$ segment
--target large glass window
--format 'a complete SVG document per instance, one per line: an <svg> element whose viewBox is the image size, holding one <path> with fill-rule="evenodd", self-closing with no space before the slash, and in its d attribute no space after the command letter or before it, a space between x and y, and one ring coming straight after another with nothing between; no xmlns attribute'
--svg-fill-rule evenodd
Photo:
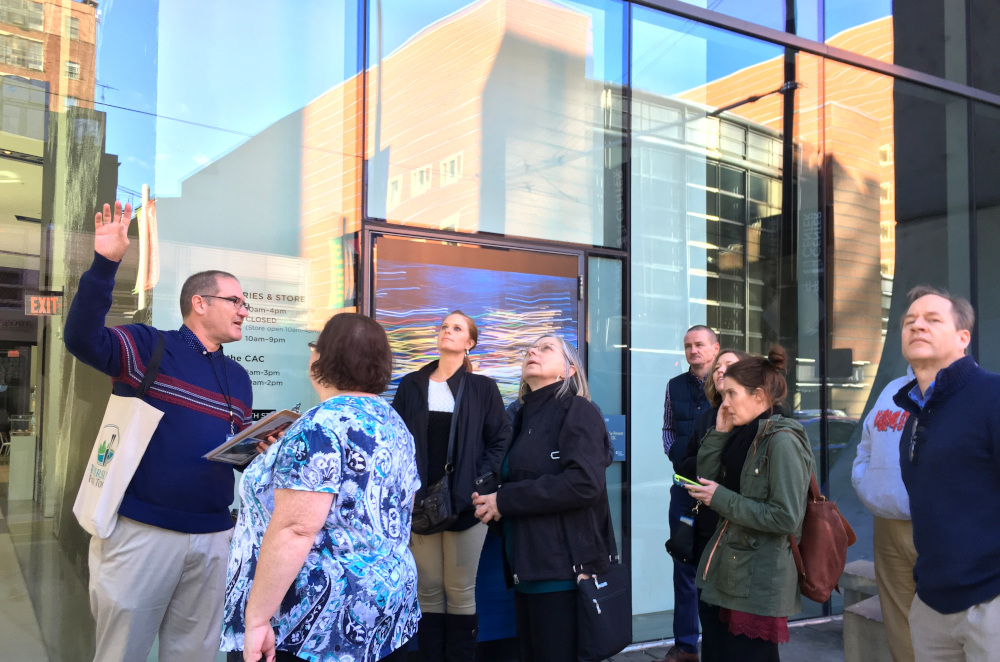
<svg viewBox="0 0 1000 662"><path fill-rule="evenodd" d="M554 3L537 0L482 0L460 8L454 3L429 3L419 11L411 11L409 0L376 0L371 3L370 43L366 115L367 212L370 217L404 225L564 241L588 245L622 246L623 212L621 87L624 80L624 3L611 0Z"/></svg>
<svg viewBox="0 0 1000 662"><path fill-rule="evenodd" d="M672 563L662 546L669 536L666 511L672 470L660 443L666 380L687 370L683 349L683 333L694 324L707 324L718 330L722 346L759 351L780 337L779 319L788 313L780 305L780 292L786 287L795 301L794 276L780 271L783 247L782 176L785 150L783 110L783 52L779 47L636 7L633 13L631 256L631 511L634 633L637 640L668 636L672 607Z"/></svg>
<svg viewBox="0 0 1000 662"><path fill-rule="evenodd" d="M478 363L512 398L518 370L512 348L545 329L565 332L584 350L594 399L604 414L618 452L607 478L620 546L632 567L635 640L671 636L672 562L664 551L671 468L660 443L666 381L687 369L681 339L690 325L707 324L718 332L722 346L761 352L780 342L791 356L787 409L807 430L821 482L860 535L850 559L871 558L871 518L849 484L862 422L886 382L905 373L898 326L910 287L925 282L974 299L979 320L971 349L983 366L1000 370L1000 291L991 258L1000 251L1000 107L789 49L649 7L656 4L743 21L740 30L787 31L822 44L1000 94L1000 43L993 33L1000 11L995 0L896 2L885 0L697 0L630 5L626 0L315 0L277 4L252 0L233 7L189 0L137 3L0 0L0 576L9 577L26 636L0 649L19 661L91 659L93 636L86 589L88 540L70 511L109 392L109 379L68 356L61 339L65 312L92 257L94 205L117 198L136 206L131 250L119 269L108 325L141 322L169 329L179 326L178 291L188 273L210 267L237 274L251 309L242 340L226 348L252 375L257 413L315 399L306 378L307 341L336 311L368 311L390 328L402 372L424 361L425 317L460 306L484 322ZM501 594L499 543L493 547L493 601ZM512 633L512 621L484 628L501 638Z"/></svg>
<svg viewBox="0 0 1000 662"><path fill-rule="evenodd" d="M687 369L680 341L688 326L706 323L718 331L721 345L762 352L779 342L790 354L788 413L803 424L815 454L817 476L854 524L860 541L851 554L871 558L871 519L852 491L850 473L863 416L885 382L906 372L898 353L898 303L914 278L940 282L961 292L968 289L968 206L965 107L962 101L870 72L649 12L634 12L632 171L632 312L631 379L633 572L644 580L635 584L636 638L654 638L669 630L671 561L660 550L668 528L661 505L667 503L670 467L659 444L665 381ZM945 251L933 268L913 271L919 263L900 248L911 232L936 236L919 250ZM921 125L937 127L918 140L914 131ZM820 605L805 605L803 615L820 614ZM927 186L904 202L906 191Z"/></svg>
<svg viewBox="0 0 1000 662"><path fill-rule="evenodd" d="M0 648L19 660L91 659L94 633L86 594L87 538L70 512L109 393L109 379L68 356L62 341L63 316L93 255L93 206L119 198L136 208L131 249L120 266L108 325L142 322L173 330L182 323L177 301L183 279L201 269L223 269L239 277L249 308L242 339L225 350L245 365L253 383L255 413L316 401L307 375L308 341L333 312L355 309L361 209L361 54L359 4L352 1L295 3L281 8L262 2L241 3L238 9L196 2L102 3L31 2L2 0L0 48L3 69L0 105L0 407L12 420L12 442L0 456L0 558L13 565L23 601L16 608L35 617L37 636L26 637L37 649ZM55 296L59 303L26 316L25 294ZM42 6L51 31L18 36L23 23L39 27Z"/></svg>

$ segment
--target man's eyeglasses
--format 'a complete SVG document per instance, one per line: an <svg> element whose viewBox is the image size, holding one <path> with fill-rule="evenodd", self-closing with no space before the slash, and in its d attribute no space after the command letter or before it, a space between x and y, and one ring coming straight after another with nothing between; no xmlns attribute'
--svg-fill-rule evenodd
<svg viewBox="0 0 1000 662"><path fill-rule="evenodd" d="M215 295L207 295L203 294L198 296L200 296L203 298L211 298L229 301L234 307L238 311L243 308L246 308L246 304L245 300L234 296L228 297L223 297Z"/></svg>

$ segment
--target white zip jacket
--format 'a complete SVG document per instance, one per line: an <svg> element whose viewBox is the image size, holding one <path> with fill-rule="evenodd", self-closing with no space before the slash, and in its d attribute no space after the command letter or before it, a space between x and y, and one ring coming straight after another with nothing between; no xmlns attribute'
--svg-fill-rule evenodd
<svg viewBox="0 0 1000 662"><path fill-rule="evenodd" d="M904 386L912 380L912 375L895 379L887 385L864 421L862 433L852 471L852 483L861 501L875 516L889 519L910 520L909 500L901 476L899 446L901 434L909 415L895 404L892 397Z"/></svg>

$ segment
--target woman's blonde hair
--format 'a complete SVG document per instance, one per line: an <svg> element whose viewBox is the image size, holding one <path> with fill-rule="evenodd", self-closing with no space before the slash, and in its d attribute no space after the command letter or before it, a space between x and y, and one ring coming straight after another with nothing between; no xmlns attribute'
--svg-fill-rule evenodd
<svg viewBox="0 0 1000 662"><path fill-rule="evenodd" d="M579 355L574 347L566 341L563 337L549 334L541 336L532 343L532 347L536 346L542 339L551 338L557 342L562 352L565 364L564 377L560 386L557 390L557 396L561 397L569 393L591 400L589 387L584 369ZM531 389L525 381L523 375L523 368L517 398L522 399ZM570 367L575 369L575 373L569 376Z"/></svg>
<svg viewBox="0 0 1000 662"><path fill-rule="evenodd" d="M741 350L730 348L726 348L719 351L714 361L710 372L704 383L704 391L710 404L715 408L720 407L722 400L722 395L718 393L714 383L714 373L718 366L719 361L724 354L731 354L736 356L738 361L752 357L750 353Z"/></svg>

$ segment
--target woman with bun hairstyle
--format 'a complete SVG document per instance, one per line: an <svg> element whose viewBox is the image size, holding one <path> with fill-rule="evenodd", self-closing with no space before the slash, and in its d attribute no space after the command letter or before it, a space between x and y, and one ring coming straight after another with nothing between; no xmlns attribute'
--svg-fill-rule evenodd
<svg viewBox="0 0 1000 662"><path fill-rule="evenodd" d="M459 513L457 521L447 530L429 535L414 531L410 545L418 570L418 595L422 614L417 639L421 655L426 661L471 662L474 658L478 629L478 618L475 596L477 570L487 528L476 520L471 500L477 478L497 474L509 442L511 428L497 384L487 376L474 374L467 354L478 344L478 330L474 320L457 309L444 319L437 333L438 359L403 377L393 400L393 406L405 422L415 440L417 465L422 487L416 498L418 504L425 489L445 477L450 434L454 428L453 470L450 483L453 512Z"/></svg>
<svg viewBox="0 0 1000 662"><path fill-rule="evenodd" d="M688 487L693 498L719 514L719 523L701 558L695 582L701 590L700 617L703 630L702 661L778 662L778 644L788 642L787 617L801 610L798 578L788 535L800 536L814 460L806 434L799 423L782 415L780 407L788 392L783 374L788 355L777 345L765 357L755 356L730 364L723 378L722 400L714 427L702 440L697 462L700 485Z"/></svg>

